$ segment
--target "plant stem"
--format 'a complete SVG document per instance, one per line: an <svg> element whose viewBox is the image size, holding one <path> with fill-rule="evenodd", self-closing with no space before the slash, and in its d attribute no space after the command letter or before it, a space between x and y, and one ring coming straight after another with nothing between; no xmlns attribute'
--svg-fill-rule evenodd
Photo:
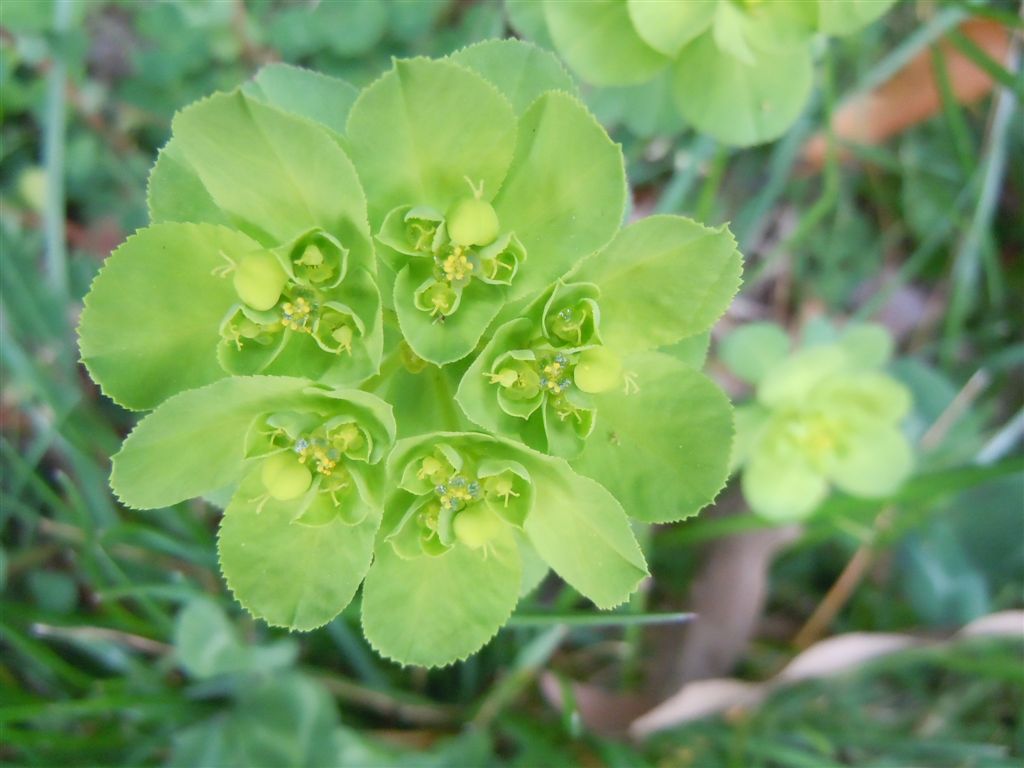
<svg viewBox="0 0 1024 768"><path fill-rule="evenodd" d="M683 623L695 619L696 613L641 613L631 614L627 613L606 615L585 613L575 614L515 614L510 618L509 627L528 627L560 625L571 627L622 627L659 625Z"/></svg>
<svg viewBox="0 0 1024 768"><path fill-rule="evenodd" d="M332 695L350 704L356 705L389 718L396 718L409 723L425 726L438 726L450 724L457 720L457 713L454 708L441 704L437 704L408 693L394 695L360 684L337 675L318 671L316 677Z"/></svg>
<svg viewBox="0 0 1024 768"><path fill-rule="evenodd" d="M969 227L958 246L951 274L952 287L941 355L944 364L949 365L953 362L963 330L975 301L983 247L990 231L1005 173L1009 139L1009 131L1017 104L1016 90L1004 87L998 91L989 132L982 155L983 182L977 205ZM1020 38L1015 36L1008 57L1008 68L1019 81Z"/></svg>
<svg viewBox="0 0 1024 768"><path fill-rule="evenodd" d="M839 200L841 185L836 137L832 125L832 116L835 104L834 83L832 73L832 63L828 50L822 60L823 92L825 111L826 160L824 171L824 184L820 197L801 219L794 231L782 242L777 245L764 257L759 265L745 281L749 286L756 286L774 265L780 256L791 251L794 247L805 239L813 230L836 206Z"/></svg>
<svg viewBox="0 0 1024 768"><path fill-rule="evenodd" d="M864 577L873 561L875 546L881 535L890 527L897 508L893 505L887 505L876 517L870 533L858 548L812 614L794 638L793 643L800 650L805 649L819 639L848 601ZM958 421L987 386L988 377L984 370L978 370L919 440L919 447L926 452L939 444L954 424Z"/></svg>
<svg viewBox="0 0 1024 768"><path fill-rule="evenodd" d="M548 661L563 641L567 633L567 628L561 624L552 627L536 637L521 650L510 673L496 684L482 701L470 724L481 729L486 728L500 713L506 706L512 702Z"/></svg>
<svg viewBox="0 0 1024 768"><path fill-rule="evenodd" d="M54 52L47 80L46 115L43 148L43 158L46 175L46 195L44 215L44 230L45 244L44 269L47 282L56 299L64 301L68 295L68 282L65 223L64 168L67 69L65 59L66 34L71 20L71 0L56 0L54 7Z"/></svg>

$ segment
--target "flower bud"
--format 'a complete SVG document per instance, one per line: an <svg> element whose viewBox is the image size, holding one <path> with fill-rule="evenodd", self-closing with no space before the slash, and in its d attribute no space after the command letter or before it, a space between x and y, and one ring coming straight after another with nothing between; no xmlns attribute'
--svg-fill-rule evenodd
<svg viewBox="0 0 1024 768"><path fill-rule="evenodd" d="M574 370L574 380L577 386L581 391L589 393L598 393L607 391L616 387L622 381L622 367L620 359L605 347L595 347L581 352Z"/></svg>
<svg viewBox="0 0 1024 768"><path fill-rule="evenodd" d="M503 523L496 513L483 504L477 504L460 512L454 518L453 527L456 539L474 550L484 546L497 536Z"/></svg>
<svg viewBox="0 0 1024 768"><path fill-rule="evenodd" d="M287 274L273 255L268 252L258 252L242 256L234 272L233 285L240 299L251 308L262 311L271 309L277 303L288 280Z"/></svg>
<svg viewBox="0 0 1024 768"><path fill-rule="evenodd" d="M293 455L289 453L277 453L264 460L260 473L261 479L269 495L276 500L285 501L293 499L301 495L309 488L312 481L312 475L309 469Z"/></svg>
<svg viewBox="0 0 1024 768"><path fill-rule="evenodd" d="M499 232L499 222L493 207L488 202L472 197L467 197L458 201L449 209L446 221L448 234L453 244L465 246L480 246L489 244L495 240Z"/></svg>

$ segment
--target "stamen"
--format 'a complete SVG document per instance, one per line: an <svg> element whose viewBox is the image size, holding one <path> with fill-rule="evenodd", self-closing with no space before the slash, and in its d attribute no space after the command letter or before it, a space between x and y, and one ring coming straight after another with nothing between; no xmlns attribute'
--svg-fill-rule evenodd
<svg viewBox="0 0 1024 768"><path fill-rule="evenodd" d="M298 332L312 332L310 325L311 316L313 311L313 306L302 296L295 298L294 302L287 302L282 305L282 325L291 330Z"/></svg>
<svg viewBox="0 0 1024 768"><path fill-rule="evenodd" d="M224 278L226 277L237 268L237 263L228 255L224 251L220 251L219 255L228 263L217 267L210 271L212 275L220 278Z"/></svg>
<svg viewBox="0 0 1024 768"><path fill-rule="evenodd" d="M510 388L517 384L520 378L518 373L514 370L510 368L504 368L496 374L485 372L484 376L487 376L491 384L498 384L505 388Z"/></svg>
<svg viewBox="0 0 1024 768"><path fill-rule="evenodd" d="M463 248L456 246L451 255L445 258L442 264L442 268L446 278L450 282L463 280L469 277L475 266L469 261Z"/></svg>

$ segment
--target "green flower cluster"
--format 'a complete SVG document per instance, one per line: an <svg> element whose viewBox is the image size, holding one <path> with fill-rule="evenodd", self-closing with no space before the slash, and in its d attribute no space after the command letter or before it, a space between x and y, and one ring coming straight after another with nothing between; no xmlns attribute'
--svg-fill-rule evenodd
<svg viewBox="0 0 1024 768"><path fill-rule="evenodd" d="M442 60L406 59L361 91L334 78L284 65L269 65L239 91L211 96L179 112L149 180L150 224L112 253L87 295L79 329L82 360L105 394L129 408L149 411L114 458L113 489L127 506L152 509L198 496L227 501L219 535L220 563L228 585L247 610L272 624L309 630L336 617L363 583L362 614L365 634L381 654L405 663L440 666L465 657L484 645L550 568L601 609L622 603L648 571L627 517L662 522L683 519L713 500L728 474L732 411L722 392L700 372L710 328L738 289L742 262L727 228L712 229L680 217L654 217L622 228L627 192L621 152L575 96L573 83L554 57L528 44L508 41L477 44Z"/></svg>
<svg viewBox="0 0 1024 768"><path fill-rule="evenodd" d="M855 32L885 13L896 0L588 0L584 3L561 0L505 0L512 22L525 37L550 44L582 80L595 86L629 86L660 91L688 123L724 143L743 146L774 140L796 121L810 94L813 80L812 38L817 34L846 35Z"/></svg>
<svg viewBox="0 0 1024 768"><path fill-rule="evenodd" d="M749 324L730 335L723 344L722 357L737 375L756 385L755 401L736 409L737 435L732 464L742 469L742 490L754 512L775 522L805 519L817 509L833 486L856 497L881 498L895 492L909 475L913 465L913 449L899 426L911 407L911 395L903 385L882 370L891 355L892 339L882 326L854 324L832 342L810 345L790 353L790 339L782 329L772 324Z"/></svg>

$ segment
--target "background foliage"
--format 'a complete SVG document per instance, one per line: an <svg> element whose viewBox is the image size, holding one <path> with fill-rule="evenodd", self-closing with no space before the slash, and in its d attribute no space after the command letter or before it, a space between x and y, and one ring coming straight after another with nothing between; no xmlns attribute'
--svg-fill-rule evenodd
<svg viewBox="0 0 1024 768"><path fill-rule="evenodd" d="M1014 3L902 2L883 21L817 51L817 94L794 128L774 144L738 152L684 129L636 124L649 110L641 97L594 91L590 101L625 147L637 213L682 212L713 226L730 220L747 260L745 286L722 330L753 320L774 319L805 338L822 332L821 317L880 320L898 339L897 374L916 396L911 428L920 450L917 475L890 499L870 503L835 496L804 528L779 532L746 511L734 487L696 521L642 531L655 580L628 608L597 623L573 592L546 585L482 654L454 667L427 673L384 663L365 646L352 607L321 632L288 636L245 618L216 576L214 508L196 502L153 512L126 512L108 491L109 460L133 419L100 396L78 368L73 334L82 295L106 254L145 220L144 180L176 109L213 90L233 88L269 59L308 65L363 85L388 66L391 55L440 54L508 31L498 2L47 2L8 0L0 8L0 314L3 591L0 606L0 757L15 764L350 765L1011 765L1023 755L1021 641L976 638L907 650L831 679L779 687L761 703L667 728L647 740L623 740L624 724L601 721L601 708L638 714L691 679L736 673L746 680L767 680L817 636L858 630L940 638L974 618L1024 605L1021 294L1024 289L1024 134L1019 129L1020 75L981 51L957 26L982 20L1021 32ZM834 141L817 166L808 150L847 96L884 81L915 57L924 57L938 85L935 108L881 143ZM697 609L722 646L739 643L727 668L692 660L696 628L681 646L676 626L645 626L652 614ZM959 100L952 51L965 52L1000 88L969 105ZM858 583L837 606L834 585L846 563L867 561ZM710 365L740 400L746 395L714 359ZM952 48L927 47L944 34Z"/></svg>

